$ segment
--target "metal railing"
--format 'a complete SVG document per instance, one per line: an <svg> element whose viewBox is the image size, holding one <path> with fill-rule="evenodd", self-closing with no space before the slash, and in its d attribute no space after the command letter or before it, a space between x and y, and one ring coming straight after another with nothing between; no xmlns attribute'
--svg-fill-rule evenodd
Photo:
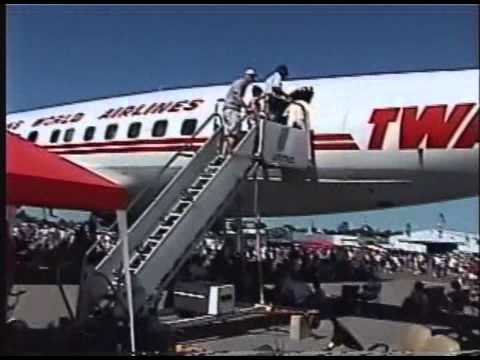
<svg viewBox="0 0 480 360"><path fill-rule="evenodd" d="M220 131L224 125L223 117L221 114L220 104L224 102L224 99L218 99L214 108L214 113L207 118L188 140L189 144L185 146L185 148L176 152L158 172L150 184L140 191L130 203L127 209L127 214L131 214L137 204L143 205L147 202L140 202L140 200L153 189L159 178L161 178L184 153L192 149L194 140L213 120L214 124L215 136L217 131ZM305 126L305 131L310 132L309 121L309 114L304 105L295 101L286 101L290 106L295 105L300 107L303 113L303 117ZM149 204L155 201L162 192L163 188L157 191L153 199L149 198L145 209L138 211L138 217L132 221L129 221L129 227L133 226L147 209L149 208ZM96 240L85 254L85 257L90 256L97 246L100 240ZM116 228L117 222L116 221L105 231L112 232ZM224 140L223 130L220 134L220 144L222 144ZM308 141L309 152L307 153L311 154L311 141ZM242 123L249 116L248 112L241 120Z"/></svg>
<svg viewBox="0 0 480 360"><path fill-rule="evenodd" d="M220 102L225 101L222 99L218 99L215 108L214 113L207 118L188 140L190 143L183 149L176 152L169 160L158 172L150 184L140 191L130 203L127 209L127 214L129 214L147 192L153 188L156 181L163 176L168 169L176 162L185 151L190 151L193 147L193 141L207 126L211 121L220 119L220 124L214 123L214 127L223 128L223 123L222 118L218 111ZM85 258L88 258L96 248L100 240L96 240L85 253ZM106 231L109 232L113 232L117 226L116 220ZM156 199L163 189L159 189L154 199ZM139 216L141 216L142 210Z"/></svg>
<svg viewBox="0 0 480 360"><path fill-rule="evenodd" d="M218 111L219 102L223 101L223 99L218 99L216 104L214 113L207 118L188 140L186 145L184 149L177 151L169 160L159 171L154 177L150 184L140 191L131 202L127 208L127 213L129 213L142 197L144 195L148 192L148 190L152 189L157 180L163 176L166 171L170 168L177 159L183 155L185 151L192 151L193 147L193 141L206 127L213 119L217 119L221 117ZM111 225L108 231L110 231L117 225L115 221L115 223ZM220 127L224 126L222 123ZM160 193L161 189L157 192Z"/></svg>

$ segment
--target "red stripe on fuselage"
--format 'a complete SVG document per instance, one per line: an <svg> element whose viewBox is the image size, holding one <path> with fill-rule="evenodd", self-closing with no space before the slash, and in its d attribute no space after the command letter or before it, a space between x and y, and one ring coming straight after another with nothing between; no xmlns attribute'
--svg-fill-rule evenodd
<svg viewBox="0 0 480 360"><path fill-rule="evenodd" d="M314 134L313 137L314 140L323 141L327 141L344 140L348 141L349 140L353 140L351 134L347 134L343 133L344 134Z"/></svg>
<svg viewBox="0 0 480 360"><path fill-rule="evenodd" d="M203 138L177 138L119 141L66 144L43 146L45 148L58 154L74 155L75 154L112 153L143 152L165 152L188 151L196 151L209 139L205 137ZM354 142L351 134L315 134L313 148L316 150L359 150L358 145ZM342 141L344 142L322 143L315 143L319 141Z"/></svg>
<svg viewBox="0 0 480 360"><path fill-rule="evenodd" d="M352 142L353 143L334 143L314 144L313 146L314 150L359 150L359 148L357 144Z"/></svg>
<svg viewBox="0 0 480 360"><path fill-rule="evenodd" d="M197 151L202 146L195 145L193 146L181 145L179 146L149 147L132 147L110 148L84 149L73 149L64 151L60 151L51 149L51 151L61 155L71 155L109 153L124 153L147 152L166 152L189 151ZM337 144L316 144L313 146L314 150L320 151L339 150L359 150L359 147L354 143L339 143Z"/></svg>
<svg viewBox="0 0 480 360"><path fill-rule="evenodd" d="M56 154L63 155L95 154L102 153L123 153L146 152L166 152L189 151L197 151L202 146L195 145L191 146L183 145L171 145L173 146L153 147L155 146L135 147L106 148L86 149L75 149L63 151L58 151L58 149L50 149L49 151L55 152Z"/></svg>
<svg viewBox="0 0 480 360"><path fill-rule="evenodd" d="M70 149L88 147L120 146L143 145L175 144L182 143L194 143L201 144L207 141L209 139L205 137L199 138L192 138L187 137L183 138L177 138L155 139L120 141L91 142L78 143L74 143L55 145L47 145L42 147L49 149Z"/></svg>

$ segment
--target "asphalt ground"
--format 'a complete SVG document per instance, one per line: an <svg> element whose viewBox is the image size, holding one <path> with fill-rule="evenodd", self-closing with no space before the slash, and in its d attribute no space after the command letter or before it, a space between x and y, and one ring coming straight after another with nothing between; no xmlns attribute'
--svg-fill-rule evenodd
<svg viewBox="0 0 480 360"><path fill-rule="evenodd" d="M188 344L211 354L223 354L246 355L256 351L273 351L278 350L284 353L296 353L300 352L311 353L324 351L334 336L334 326L331 320L322 320L318 328L312 330L311 336L299 341L290 339L290 328L288 324L248 329L232 334L214 330L207 327L191 334L193 339L180 342L182 344ZM408 273L383 276L382 289L379 300L373 305L385 308L380 314L376 313L371 316L363 314L343 316L337 318L339 324L365 349L375 344L386 344L390 351L398 351L402 335L408 327L415 323L415 320L405 321L397 316L399 315L389 316L400 307L403 301L410 293L416 280L424 281L427 287L432 286L445 286L446 291L450 290L449 279L437 279L430 276L414 276ZM450 326L433 321L426 324L431 330L433 334L444 334L456 340L462 340L456 330ZM340 296L343 285L362 285L362 282L345 282L321 284L327 295ZM474 340L464 338L462 350L468 350L480 348L479 337ZM355 350L352 342L347 341L334 349L339 352ZM477 314L476 320L480 324Z"/></svg>
<svg viewBox="0 0 480 360"><path fill-rule="evenodd" d="M334 334L334 326L330 320L322 320L319 326L312 330L311 336L299 341L290 339L289 324L263 325L258 321L258 327L252 326L243 330L241 322L235 323L233 327L235 331L223 331L221 327L210 326L195 328L188 339L188 330L177 343L195 347L211 354L253 352L267 349L268 351L279 350L283 352L322 352L331 341ZM399 308L406 296L411 292L415 281L420 280L425 282L427 286L445 286L446 290L450 290L449 282L451 278L439 279L427 275L415 276L409 273L393 274L382 275L382 289L379 299L371 306L379 306L385 309L380 315L351 314L337 318L341 327L354 336L357 342L365 349L374 344L380 343L388 345L391 351L397 350L400 336L405 329L415 321L404 321L388 313L392 309ZM28 291L20 300L13 314L15 318L25 320L31 328L44 328L50 323L57 325L60 316L69 316L57 287L53 285L18 285L13 289L17 291L23 289ZM462 350L476 349L480 348L479 336L477 327L475 339L461 339L459 333L452 327L436 323L426 324L431 328L433 333L440 333L462 341ZM342 293L342 285L362 285L362 282L344 282L342 283L326 283L321 285L327 295L338 296ZM78 286L68 286L64 288L71 304L75 310L75 298L78 291ZM343 351L352 350L351 343L337 346L336 351ZM477 313L475 320L480 325L480 320Z"/></svg>

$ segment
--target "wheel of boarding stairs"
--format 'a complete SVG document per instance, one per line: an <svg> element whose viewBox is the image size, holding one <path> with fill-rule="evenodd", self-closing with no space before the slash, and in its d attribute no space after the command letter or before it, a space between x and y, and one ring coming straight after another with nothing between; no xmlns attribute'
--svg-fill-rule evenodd
<svg viewBox="0 0 480 360"><path fill-rule="evenodd" d="M398 341L398 346L400 351L411 352L417 352L421 351L432 337L431 330L424 326L415 324L407 326L401 332Z"/></svg>

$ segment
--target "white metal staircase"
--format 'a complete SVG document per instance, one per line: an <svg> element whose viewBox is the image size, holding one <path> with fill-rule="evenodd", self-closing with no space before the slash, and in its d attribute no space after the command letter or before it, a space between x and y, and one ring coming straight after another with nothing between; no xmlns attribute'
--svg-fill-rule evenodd
<svg viewBox="0 0 480 360"><path fill-rule="evenodd" d="M262 155L268 164L280 167L291 167L305 170L309 165L310 158L309 149L309 133L267 121L255 126L244 135L232 154L225 159L217 158L219 137L223 135L221 129L215 132L208 142L198 150L188 164L181 169L161 192L154 197L150 204L128 229L130 259L129 270L132 276L134 291L134 306L136 312L150 302L156 300L161 292L175 276L183 265L202 236L224 212L230 204L241 182L247 178L247 173L253 164L252 158L258 127L263 126L266 131L263 137ZM85 267L81 285L81 292L77 313L80 320L87 318L104 298L112 297L112 287L121 291L117 296L121 304L124 290L121 245L117 245L97 263Z"/></svg>
<svg viewBox="0 0 480 360"><path fill-rule="evenodd" d="M217 150L219 131L199 150L187 166L181 169L128 230L130 249L130 269L133 281L141 294L156 295L170 281L185 261L196 243L228 205L236 190L252 163L251 157L254 144L256 129L252 128L242 139L236 148L234 154L221 161L217 156ZM121 247L118 243L94 268L90 275L101 272L114 286L123 281ZM110 294L106 281L92 280L90 284L95 284L93 289L89 288L88 303L93 304ZM88 316L93 310L91 304L79 312L80 317ZM136 296L135 303L136 310L143 305L147 299L140 299ZM92 287L85 282L84 286Z"/></svg>
<svg viewBox="0 0 480 360"><path fill-rule="evenodd" d="M242 140L236 149L235 154L226 158L223 162L216 158L205 166L195 180L190 182L190 187L175 202L165 217L132 255L129 268L138 285L142 287L141 291L148 295L153 295L162 290L177 273L188 258L195 245L227 207L252 163L251 156L254 144L255 129L252 129ZM139 299L138 306L143 302Z"/></svg>
<svg viewBox="0 0 480 360"><path fill-rule="evenodd" d="M172 167L175 162L185 154L193 159L187 163L161 191L152 194L151 189L145 189L143 193L133 201L133 205L129 206L129 212L132 207L140 208L141 197L149 197L149 204L146 208L142 208L141 215L135 219L128 229L130 255L147 239L161 222L178 199L179 195L186 190L201 173L204 168L216 157L219 138L221 134L218 130L203 147L195 153L185 149L176 153L159 172L157 179ZM77 309L78 319L85 319L91 312L93 307L98 301L111 292L111 284L115 285L115 281L122 268L122 257L121 244L117 243L108 253L103 254L100 259L92 259L99 241L98 239L85 254L81 280L81 289ZM213 123L218 128L219 115L216 111L210 118L206 120L193 136L197 136L205 128Z"/></svg>

